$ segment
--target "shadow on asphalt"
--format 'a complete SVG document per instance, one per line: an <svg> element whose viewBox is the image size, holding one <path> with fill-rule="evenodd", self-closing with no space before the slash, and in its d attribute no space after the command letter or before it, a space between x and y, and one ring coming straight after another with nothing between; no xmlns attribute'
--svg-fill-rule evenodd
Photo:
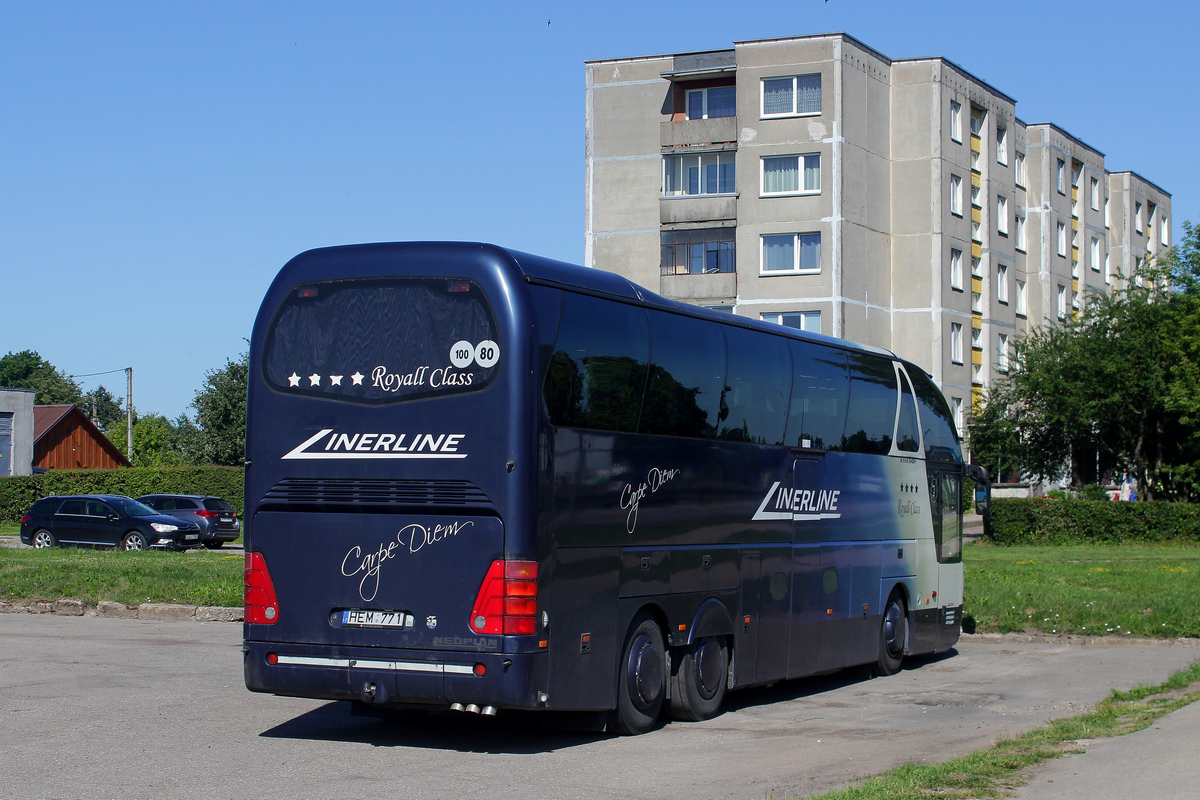
<svg viewBox="0 0 1200 800"><path fill-rule="evenodd" d="M531 754L552 752L610 738L606 733L561 729L570 726L566 718L544 713L503 711L496 718L449 711L433 712L407 720L353 716L350 702L331 702L260 733L261 737L318 741L358 742L378 747L413 747L461 752L496 754ZM728 694L723 709L728 712L763 705L800 699L873 679L869 666L847 668L828 675L783 681L773 685L739 690ZM944 653L906 658L903 670L914 669L952 657L958 652L952 648Z"/></svg>

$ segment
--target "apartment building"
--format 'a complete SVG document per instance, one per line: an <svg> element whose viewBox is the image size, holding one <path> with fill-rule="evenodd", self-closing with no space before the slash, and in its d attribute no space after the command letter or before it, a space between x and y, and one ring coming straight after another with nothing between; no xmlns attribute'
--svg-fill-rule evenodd
<svg viewBox="0 0 1200 800"><path fill-rule="evenodd" d="M738 42L726 50L591 61L586 63L586 263L619 273L668 297L889 349L929 370L949 400L961 431L975 395L1008 366L1010 347L1029 327L1062 318L1084 307L1088 287L1102 292L1120 284L1143 258L1170 244L1170 194L1133 172L1107 172L1103 154L1053 124L1027 124L1016 117L1016 101L944 58L890 59L843 33Z"/></svg>

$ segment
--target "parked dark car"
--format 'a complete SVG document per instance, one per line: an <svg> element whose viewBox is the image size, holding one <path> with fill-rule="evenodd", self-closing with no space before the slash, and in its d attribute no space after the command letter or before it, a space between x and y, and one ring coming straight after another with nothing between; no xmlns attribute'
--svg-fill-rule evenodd
<svg viewBox="0 0 1200 800"><path fill-rule="evenodd" d="M21 519L20 539L23 543L38 548L66 545L98 547L114 547L124 550L140 550L158 548L182 550L199 546L201 539L199 525L161 514L152 508L129 497L112 495L78 495L49 497L38 500Z"/></svg>
<svg viewBox="0 0 1200 800"><path fill-rule="evenodd" d="M201 532L201 542L206 548L213 549L220 548L224 543L236 540L241 533L241 526L236 513L224 499L214 496L181 495L169 494L153 494L139 497L139 501L148 505L161 513L198 525Z"/></svg>

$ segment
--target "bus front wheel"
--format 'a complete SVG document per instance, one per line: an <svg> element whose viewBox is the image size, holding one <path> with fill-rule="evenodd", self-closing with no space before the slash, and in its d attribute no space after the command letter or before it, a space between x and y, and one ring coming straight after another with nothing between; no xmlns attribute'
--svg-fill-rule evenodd
<svg viewBox="0 0 1200 800"><path fill-rule="evenodd" d="M892 675L900 670L907 640L908 628L907 612L903 598L894 592L889 598L884 612L880 630L878 659L873 668L876 675Z"/></svg>
<svg viewBox="0 0 1200 800"><path fill-rule="evenodd" d="M635 735L647 732L655 725L663 705L666 681L666 660L662 634L657 622L647 614L641 613L633 621L626 637L618 670L617 707L608 713L608 730L623 735Z"/></svg>
<svg viewBox="0 0 1200 800"><path fill-rule="evenodd" d="M683 650L671 678L670 713L673 719L685 721L697 721L712 718L718 714L726 692L729 663L728 649L724 637L714 636L700 639Z"/></svg>

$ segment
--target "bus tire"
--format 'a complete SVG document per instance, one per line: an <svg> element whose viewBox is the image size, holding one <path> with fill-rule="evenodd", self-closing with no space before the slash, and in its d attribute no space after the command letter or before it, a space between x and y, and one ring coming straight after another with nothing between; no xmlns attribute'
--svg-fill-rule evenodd
<svg viewBox="0 0 1200 800"><path fill-rule="evenodd" d="M623 735L635 735L647 732L656 724L663 705L666 685L666 654L661 631L656 621L643 611L635 617L627 634L618 667L617 706L608 713L608 731Z"/></svg>
<svg viewBox="0 0 1200 800"><path fill-rule="evenodd" d="M702 638L683 649L671 677L670 715L674 720L689 721L698 721L712 718L719 713L726 692L729 667L728 645L722 635Z"/></svg>
<svg viewBox="0 0 1200 800"><path fill-rule="evenodd" d="M886 605L880 627L878 659L872 669L876 675L893 675L901 669L908 633L908 620L904 600L898 592L893 592Z"/></svg>

